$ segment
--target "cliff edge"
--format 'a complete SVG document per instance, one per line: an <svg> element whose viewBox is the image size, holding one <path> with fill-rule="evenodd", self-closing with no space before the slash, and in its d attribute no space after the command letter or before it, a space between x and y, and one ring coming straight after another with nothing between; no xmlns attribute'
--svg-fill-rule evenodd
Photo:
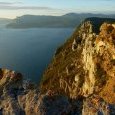
<svg viewBox="0 0 115 115"><path fill-rule="evenodd" d="M100 26L99 31L101 32L97 33L93 31L95 26L93 25L91 21L85 21L74 33L72 37L62 46L58 49L54 57L52 62L47 69L44 74L43 80L41 85L42 91L48 90L49 89L69 96L70 98L75 99L79 97L80 96L87 97L95 93L100 95L105 98L108 102L113 103L115 103L114 97L115 97L114 91L115 71L115 24L104 23ZM113 99L109 99L109 97L113 97Z"/></svg>

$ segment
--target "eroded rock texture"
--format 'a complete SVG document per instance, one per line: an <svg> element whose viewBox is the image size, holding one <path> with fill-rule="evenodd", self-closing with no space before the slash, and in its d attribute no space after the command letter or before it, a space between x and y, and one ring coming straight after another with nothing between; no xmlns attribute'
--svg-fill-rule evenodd
<svg viewBox="0 0 115 115"><path fill-rule="evenodd" d="M66 114L70 112L70 105L68 100L67 97L61 96L55 94L55 95L50 91L49 90L46 94L42 95L35 85L27 81L23 81L22 79L22 75L20 73L16 73L16 72L5 69L0 69L0 106L0 115L58 115L56 114L60 115L64 113Z"/></svg>
<svg viewBox="0 0 115 115"><path fill-rule="evenodd" d="M61 47L57 50L55 57L54 57L52 62L44 74L44 78L41 87L43 92L44 92L49 89L59 93L60 94L68 95L68 97L75 100L81 98L81 97L86 98L86 101L84 103L87 107L87 100L91 96L96 94L99 97L105 100L107 104L106 106L108 106L108 102L110 104L115 104L115 24L109 23L104 22L100 27L99 30L95 31L93 23L91 21L87 21L82 24L81 25L68 41ZM109 112L101 112L104 114L109 114ZM83 111L89 111L86 107ZM85 113L87 112L83 112L83 114ZM98 112L95 114L99 114ZM97 110L99 110L98 107Z"/></svg>

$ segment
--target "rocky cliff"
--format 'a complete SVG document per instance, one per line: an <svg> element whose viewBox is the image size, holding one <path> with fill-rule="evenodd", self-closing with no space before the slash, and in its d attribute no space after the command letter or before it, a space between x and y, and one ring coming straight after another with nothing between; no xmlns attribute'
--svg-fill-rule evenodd
<svg viewBox="0 0 115 115"><path fill-rule="evenodd" d="M63 93L67 95L71 98L75 99L79 96L87 97L95 93L97 94L106 95L101 92L107 92L110 90L106 91L103 91L106 89L106 85L109 86L109 82L112 85L110 87L113 89L109 95L114 96L112 92L113 91L114 93L114 89L112 87L114 87L114 83L110 82L111 79L113 82L115 79L115 50L115 24L103 23L100 27L95 33L94 28L94 26L91 21L85 21L74 33L72 37L61 47L58 49L54 57L52 62L47 69L44 74L44 78L41 87L43 92L44 91L49 89L61 93ZM103 97L108 97L107 95ZM96 32L101 31L98 33ZM110 101L109 98L108 101ZM113 102L115 102L114 99Z"/></svg>
<svg viewBox="0 0 115 115"><path fill-rule="evenodd" d="M43 76L43 78L39 87L28 81L24 81L21 74L16 72L4 69L0 69L0 114L7 115L31 115L29 114L38 115L96 115L110 115L108 114L115 115L115 23L105 22L97 23L99 27L96 29L96 23L94 23L94 18L92 22L92 20L86 19L88 20L84 21L65 44L59 48L57 50L50 65L48 67Z"/></svg>

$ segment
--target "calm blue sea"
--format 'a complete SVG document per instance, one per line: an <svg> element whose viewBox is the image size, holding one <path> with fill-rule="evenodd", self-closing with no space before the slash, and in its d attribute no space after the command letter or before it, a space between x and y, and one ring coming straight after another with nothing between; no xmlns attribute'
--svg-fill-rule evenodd
<svg viewBox="0 0 115 115"><path fill-rule="evenodd" d="M5 26L1 25L0 28L0 68L5 68L21 72L24 76L26 78L28 78L35 82L39 82L40 78L41 78L42 74L47 66L49 64L56 49L58 47L66 41L72 33L74 29L72 28L41 28L23 29L8 29L3 27Z"/></svg>

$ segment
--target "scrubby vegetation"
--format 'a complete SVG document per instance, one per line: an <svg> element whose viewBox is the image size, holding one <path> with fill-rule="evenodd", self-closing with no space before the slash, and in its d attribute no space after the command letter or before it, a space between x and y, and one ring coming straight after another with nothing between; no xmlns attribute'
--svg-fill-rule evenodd
<svg viewBox="0 0 115 115"><path fill-rule="evenodd" d="M42 86L42 90L43 92L49 89L60 90L59 87L59 81L60 77L61 77L68 82L70 81L71 83L74 79L75 75L81 71L82 70L81 66L78 71L77 67L75 67L74 62L77 58L80 59L81 54L80 56L81 51L76 50L75 52L72 52L72 48L71 50L73 40L75 39L78 34L78 28L77 28L74 33L62 46L58 48L53 59L51 63L48 67L43 76L42 83L41 81ZM68 75L67 73L67 68L69 73ZM79 64L80 64L79 60L78 63Z"/></svg>

